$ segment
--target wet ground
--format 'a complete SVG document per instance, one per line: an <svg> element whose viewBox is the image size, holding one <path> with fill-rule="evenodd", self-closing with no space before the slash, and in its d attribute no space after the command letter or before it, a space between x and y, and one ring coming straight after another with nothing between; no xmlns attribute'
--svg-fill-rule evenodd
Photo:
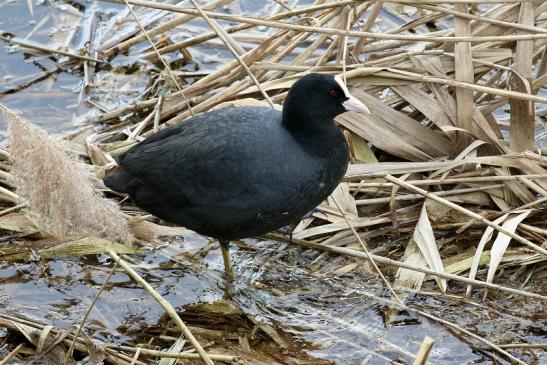
<svg viewBox="0 0 547 365"><path fill-rule="evenodd" d="M346 258L324 255L278 242L251 240L232 246L237 279L233 296L226 298L226 284L222 277L222 261L216 243L193 234L174 239L169 246L140 257L134 268L168 301L178 310L200 340L214 343L208 347L223 353L241 354L252 363L277 364L411 364L425 335L433 337L436 341L428 364L509 364L506 360L477 342L433 321L411 313L398 314L399 321L388 325L387 318L392 318L393 308L389 293L367 266ZM28 318L64 329L80 321L113 265L108 256L98 256L24 262L0 262L0 314ZM86 115L92 112L92 105L82 101L82 71L57 65L47 57L26 56L16 49L2 45L0 49L0 102L9 106L52 133L61 134L77 129ZM496 343L545 343L547 331L545 308L539 303L525 299L492 295L486 304L475 299L462 301L437 295L408 295L409 305L458 324ZM146 343L160 333L169 335L163 311L150 296L119 269L92 311L85 330L94 338L109 344L129 344ZM70 38L70 45L76 50L83 41L80 25L82 14L74 3L33 2L32 10L25 1L0 0L0 30L44 44L54 39L63 42ZM108 109L120 102L134 100L148 81L137 65L129 72L135 61L129 56L120 56L112 62L112 67L98 72L96 81L103 84L90 98ZM225 61L227 55L213 48L198 48L194 55L200 70L206 71ZM512 350L513 354L531 364L547 364L547 356L541 350ZM225 8L254 14L265 10L260 1L239 3L238 8ZM112 17L121 6L101 3L105 18ZM264 329L258 335L255 327L262 323L271 325L275 332ZM196 22L188 26L188 32L197 33L203 24ZM221 309L203 306L203 303L220 303ZM197 65L184 65L182 69L194 71ZM9 333L3 331L0 335L9 343ZM79 5L92 8L96 3L86 2ZM7 241L0 245L30 244ZM39 80L45 72L51 72L52 76ZM451 292L457 292L458 286L452 283ZM233 334L220 336L218 331Z"/></svg>
<svg viewBox="0 0 547 365"><path fill-rule="evenodd" d="M74 73L69 70L56 72L57 66L51 59L44 57L26 56L16 48L7 47L4 42L0 48L0 102L22 112L25 117L32 118L33 122L51 132L60 133L75 128L75 116L88 109L84 105L80 105L78 101L78 92L81 82L81 76L78 71ZM49 43L53 33L58 33L60 37L67 32L58 28L67 20L62 18L66 12L45 4L33 6L32 16L26 2L19 2L1 1L0 6L0 33L12 34L22 38L31 35L32 41L42 44ZM37 81L44 73L50 71L54 72L50 77ZM2 131L6 126L2 125Z"/></svg>
<svg viewBox="0 0 547 365"><path fill-rule="evenodd" d="M392 325L386 323L395 307L379 278L369 273L365 265L354 265L350 272L344 269L355 261L340 257L326 256L279 242L251 240L234 247L233 257L237 276L234 296L227 298L222 273L222 261L215 243L193 234L185 238L181 237L157 252L142 256L134 267L162 296L181 312L182 317L198 336L215 343L211 348L223 353L245 355L258 363L291 364L312 357L337 364L411 364L425 335L433 337L437 342L430 356L429 364L509 364L506 360L483 348L481 344L426 318L412 313L398 313ZM0 272L0 313L27 318L65 328L80 321L97 291L109 273L112 264L106 256L17 263L3 263ZM451 321L497 343L543 343L547 332L545 313L540 303L519 298L510 299L495 294L485 303L475 300L462 301L435 295L407 295L409 306ZM146 343L158 337L168 326L162 310L144 290L137 285L122 271L117 271L91 313L85 330L96 339L108 344L131 344ZM526 350L512 353L531 364L542 364L546 359L542 352ZM276 336L251 334L256 323L270 324L277 332ZM241 348L240 338L248 338L250 342L250 355ZM230 334L213 338L218 331ZM457 291L457 284L451 284L452 292Z"/></svg>

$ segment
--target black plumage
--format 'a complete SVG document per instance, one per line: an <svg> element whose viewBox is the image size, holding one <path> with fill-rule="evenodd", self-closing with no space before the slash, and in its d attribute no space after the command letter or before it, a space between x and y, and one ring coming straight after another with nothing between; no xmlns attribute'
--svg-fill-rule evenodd
<svg viewBox="0 0 547 365"><path fill-rule="evenodd" d="M266 107L242 107L210 111L191 118L178 125L160 131L133 147L117 159L118 167L103 180L113 190L129 194L136 205L162 219L224 241L262 234L300 220L303 215L314 208L333 191L345 173L349 157L347 146L343 135L333 122L333 118L349 109L367 109L351 96L341 81L331 76L311 74L301 79L290 89L282 112Z"/></svg>

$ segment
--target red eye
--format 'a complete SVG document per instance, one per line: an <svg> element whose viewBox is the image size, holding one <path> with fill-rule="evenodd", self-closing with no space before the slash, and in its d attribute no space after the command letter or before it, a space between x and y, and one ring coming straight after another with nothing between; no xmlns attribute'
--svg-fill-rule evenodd
<svg viewBox="0 0 547 365"><path fill-rule="evenodd" d="M330 96L337 96L337 94L336 90L331 90L329 93Z"/></svg>

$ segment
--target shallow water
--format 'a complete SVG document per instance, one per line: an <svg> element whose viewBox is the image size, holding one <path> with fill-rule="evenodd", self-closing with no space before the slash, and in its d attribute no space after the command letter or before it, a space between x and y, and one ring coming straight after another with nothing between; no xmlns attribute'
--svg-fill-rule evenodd
<svg viewBox="0 0 547 365"><path fill-rule="evenodd" d="M148 68L154 67L151 63L145 62L139 57L120 55L113 59L107 67L98 67L94 80L95 85L88 94L84 89L82 69L73 69L67 58L61 58L62 64L58 65L46 56L36 56L24 55L17 46L8 46L0 40L0 102L20 112L34 123L42 127L51 133L60 134L74 130L83 123L88 116L94 115L94 106L86 100L89 100L107 111L132 103L140 98L149 81ZM94 38L102 38L105 27L116 17L123 6L106 2L66 2L33 2L32 16L26 1L0 0L0 34L29 40L43 46L58 47L63 45L73 50L80 49L87 40L85 23L92 13L97 14L98 30ZM195 64L181 67L179 71L195 71L196 67L205 72L212 70L225 61L229 55L226 51L204 46L193 51ZM182 38L192 34L198 34L206 29L206 24L198 19L188 23L176 36ZM238 11L258 13L265 8L261 1L245 2L246 6L233 6L225 7L224 11ZM49 71L55 71L58 66L60 70L49 77L39 78ZM133 48L131 52L138 52L143 46ZM0 131L4 131L6 126L1 123Z"/></svg>
<svg viewBox="0 0 547 365"><path fill-rule="evenodd" d="M235 294L231 299L244 313L258 321L274 324L278 330L292 335L295 342L305 346L307 354L339 364L362 364L411 363L425 335L433 337L437 342L430 356L429 364L509 364L494 353L472 348L481 344L461 336L438 323L411 313L398 314L401 319L396 325L386 325L385 320L394 306L390 296L378 278L359 267L343 275L332 274L333 270L352 262L340 257L324 257L316 268L309 270L320 253L272 241L249 240L232 249L237 278ZM106 256L96 258L71 258L29 263L3 264L0 270L0 313L27 317L63 328L79 322L111 268L111 262ZM215 245L209 247L209 241L195 234L174 241L168 247L141 257L135 268L164 298L182 312L191 304L219 302L225 297L225 283L222 277L222 260ZM540 303L521 299L510 300L494 295L484 308L471 302L466 304L438 296L411 295L406 299L409 305L455 323L499 343L544 342L547 326ZM163 317L163 310L123 272L118 271L111 279L107 288L92 311L85 330L101 341L112 343L135 343L153 329ZM534 364L541 364L543 360L516 350L515 355ZM184 317L190 326L201 326L204 318ZM187 256L204 249L206 253L204 261ZM511 311L528 314L528 318L513 315Z"/></svg>
<svg viewBox="0 0 547 365"><path fill-rule="evenodd" d="M0 101L10 107L17 110L37 124L51 132L60 133L73 129L75 125L75 119L77 115L88 110L87 106L78 104L78 91L82 78L79 72L73 73L68 69L44 80L35 82L25 87L28 82L37 78L45 72L55 70L56 66L52 60L46 57L25 56L22 52L7 46L3 41L0 50ZM24 39L37 25L42 24L32 35L29 39L42 45L49 44L51 32L66 33L54 26L62 21L58 18L66 12L53 6L44 4L33 6L33 16L24 1L11 2L2 0L0 4L0 32L7 32ZM6 129L3 122L0 130Z"/></svg>

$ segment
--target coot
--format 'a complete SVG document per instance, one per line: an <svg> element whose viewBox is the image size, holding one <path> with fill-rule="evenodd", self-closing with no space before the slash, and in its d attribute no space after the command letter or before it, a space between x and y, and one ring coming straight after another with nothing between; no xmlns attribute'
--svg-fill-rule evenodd
<svg viewBox="0 0 547 365"><path fill-rule="evenodd" d="M333 121L334 117L346 111L370 113L367 107L351 95L340 78L321 74L308 74L297 81L289 91L281 111L265 107L241 107L209 111L191 118L177 125L160 131L134 146L117 159L118 166L108 172L104 184L115 191L129 194L136 205L160 218L219 240L224 260L227 278L233 279L233 272L228 249L229 241L265 233L296 222L331 194L345 173L349 157L347 144L342 134Z"/></svg>

